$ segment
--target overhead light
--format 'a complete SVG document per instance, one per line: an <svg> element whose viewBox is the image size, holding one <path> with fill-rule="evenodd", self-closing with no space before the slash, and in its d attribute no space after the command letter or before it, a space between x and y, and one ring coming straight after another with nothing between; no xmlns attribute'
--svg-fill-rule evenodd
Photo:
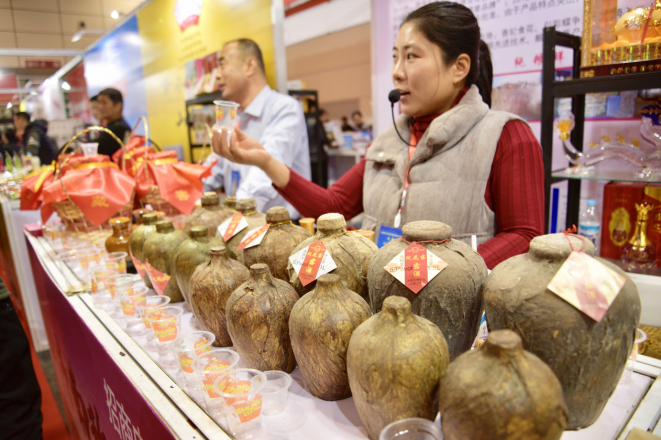
<svg viewBox="0 0 661 440"><path fill-rule="evenodd" d="M85 29L81 29L72 36L71 41L72 42L76 42L80 40L84 34L102 34L106 32L103 30L97 30L89 29L91 30Z"/></svg>
<svg viewBox="0 0 661 440"><path fill-rule="evenodd" d="M32 91L28 94L33 95L38 95L38 92L36 91Z"/></svg>
<svg viewBox="0 0 661 440"><path fill-rule="evenodd" d="M67 81L63 81L62 85L61 83L61 88L66 91L72 90L70 85Z"/></svg>
<svg viewBox="0 0 661 440"><path fill-rule="evenodd" d="M118 11L117 10L113 10L110 15L112 19L118 19L120 15Z"/></svg>
<svg viewBox="0 0 661 440"><path fill-rule="evenodd" d="M72 36L71 41L72 42L76 42L80 40L82 38L84 31L83 32L82 30L77 32Z"/></svg>
<svg viewBox="0 0 661 440"><path fill-rule="evenodd" d="M7 104L7 109L13 108L12 107L12 103L10 102L8 103Z"/></svg>

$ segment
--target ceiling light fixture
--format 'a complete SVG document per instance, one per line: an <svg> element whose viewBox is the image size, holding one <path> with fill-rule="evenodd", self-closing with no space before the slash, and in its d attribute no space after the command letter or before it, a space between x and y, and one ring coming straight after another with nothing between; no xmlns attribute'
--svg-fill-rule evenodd
<svg viewBox="0 0 661 440"><path fill-rule="evenodd" d="M112 19L118 19L120 15L120 14L117 10L113 10L110 15Z"/></svg>
<svg viewBox="0 0 661 440"><path fill-rule="evenodd" d="M8 103L7 104L7 109L13 108L12 107L12 103L10 102Z"/></svg>
<svg viewBox="0 0 661 440"><path fill-rule="evenodd" d="M61 88L66 91L70 91L71 90L71 86L70 85L67 81L63 81L62 85L61 83Z"/></svg>
<svg viewBox="0 0 661 440"><path fill-rule="evenodd" d="M86 29L85 27L85 23L81 21L79 24L79 30L72 36L71 41L72 42L76 42L80 40L84 34L104 34L105 32L104 30Z"/></svg>

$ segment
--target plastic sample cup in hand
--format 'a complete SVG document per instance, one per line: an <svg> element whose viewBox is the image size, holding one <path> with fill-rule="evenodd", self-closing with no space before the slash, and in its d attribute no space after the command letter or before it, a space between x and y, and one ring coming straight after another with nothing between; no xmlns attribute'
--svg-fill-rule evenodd
<svg viewBox="0 0 661 440"><path fill-rule="evenodd" d="M165 356L171 354L169 344L176 339L181 332L181 317L183 310L181 307L168 305L164 307L160 307L150 311L146 314L146 318L153 330L158 346L158 353Z"/></svg>
<svg viewBox="0 0 661 440"><path fill-rule="evenodd" d="M113 252L104 257L104 262L105 266L109 268L114 268L120 274L126 274L126 259L128 255L126 252Z"/></svg>
<svg viewBox="0 0 661 440"><path fill-rule="evenodd" d="M235 352L231 350L222 348L215 348L200 355L193 362L192 366L203 388L203 395L207 410L211 416L217 419L224 414L223 404L220 396L216 391L214 387L215 381L226 374L233 372L240 359L239 355Z"/></svg>
<svg viewBox="0 0 661 440"><path fill-rule="evenodd" d="M201 355L212 350L211 346L215 339L215 335L207 331L198 331L187 333L175 339L171 344L171 348L173 353L177 359L180 368L184 376L184 381L187 387L191 389L198 389L203 387L193 369L193 362Z"/></svg>
<svg viewBox="0 0 661 440"><path fill-rule="evenodd" d="M219 129L223 127L228 127L228 143L231 136L232 130L236 123L237 116L237 112L239 105L238 103L229 101L216 100L214 103L216 106L216 121L215 126Z"/></svg>
<svg viewBox="0 0 661 440"><path fill-rule="evenodd" d="M237 369L219 378L214 383L215 392L221 396L228 428L232 436L238 439L256 438L262 432L262 397L261 392L267 381L266 376L262 372L252 369Z"/></svg>
<svg viewBox="0 0 661 440"><path fill-rule="evenodd" d="M292 381L291 375L281 371L268 371L263 373L267 377L267 382L261 392L263 401L262 411L264 416L273 416L281 414L286 408L289 391Z"/></svg>
<svg viewBox="0 0 661 440"><path fill-rule="evenodd" d="M410 418L394 422L386 426L380 433L379 440L442 440L443 437L439 428L432 422L426 419L418 418Z"/></svg>

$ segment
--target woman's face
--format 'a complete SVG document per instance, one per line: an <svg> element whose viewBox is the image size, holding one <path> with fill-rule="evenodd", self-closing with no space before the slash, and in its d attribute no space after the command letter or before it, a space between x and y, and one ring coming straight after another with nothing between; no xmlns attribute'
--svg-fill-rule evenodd
<svg viewBox="0 0 661 440"><path fill-rule="evenodd" d="M439 46L433 43L424 36L412 22L404 24L399 31L393 52L394 64L392 73L394 86L401 94L400 100L402 113L414 117L420 117L442 113L450 109L454 99L463 86L463 80L468 72L462 76L457 74L457 61L448 66L444 63Z"/></svg>

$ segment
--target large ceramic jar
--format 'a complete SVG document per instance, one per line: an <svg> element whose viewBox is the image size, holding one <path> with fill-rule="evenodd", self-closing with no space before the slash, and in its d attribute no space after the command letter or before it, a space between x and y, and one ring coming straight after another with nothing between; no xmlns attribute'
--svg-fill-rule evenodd
<svg viewBox="0 0 661 440"><path fill-rule="evenodd" d="M290 315L289 326L293 350L299 367L312 395L321 399L331 401L344 399L351 396L346 367L346 355L351 335L358 326L371 316L370 306L358 295L345 287L337 275L325 274L318 279L314 290L300 299L295 305Z"/></svg>
<svg viewBox="0 0 661 440"><path fill-rule="evenodd" d="M214 237L210 237L207 226L196 226L191 229L189 238L181 243L175 251L172 260L172 270L181 292L186 301L190 303L190 279L197 267L197 266L210 260L210 248L222 245L221 241Z"/></svg>
<svg viewBox="0 0 661 440"><path fill-rule="evenodd" d="M105 240L105 247L108 253L119 252L125 252L129 255L130 219L127 217L117 217L109 220L113 233Z"/></svg>
<svg viewBox="0 0 661 440"><path fill-rule="evenodd" d="M237 201L236 206L237 211L243 215L248 225L248 226L223 243L227 249L229 257L234 259L244 264L243 250L237 252L237 247L243 239L247 232L266 224L266 215L258 212L256 202L253 198L245 198ZM217 237L223 241L222 237Z"/></svg>
<svg viewBox="0 0 661 440"><path fill-rule="evenodd" d="M183 231L188 234L193 226L208 226L210 236L215 237L217 232L217 227L224 221L233 215L231 211L220 205L218 192L205 192L201 199L201 206L193 211L185 220Z"/></svg>
<svg viewBox="0 0 661 440"><path fill-rule="evenodd" d="M381 312L368 319L354 330L349 343L347 358L347 368L350 386L358 413L371 439L376 440L384 427L397 420L415 417L434 421L438 412L438 396L440 380L449 362L448 348L442 333L433 323L412 313L410 302L404 297L392 296L385 299Z"/></svg>
<svg viewBox="0 0 661 440"><path fill-rule="evenodd" d="M278 370L291 373L297 365L291 346L289 328L289 319L292 308L298 299L298 295L288 283L273 277L265 264L257 264L250 267L250 278L235 290L227 301L226 309L228 328L234 347L247 367L257 369L261 371Z"/></svg>
<svg viewBox="0 0 661 440"><path fill-rule="evenodd" d="M190 237L183 232L174 228L171 220L163 220L156 223L156 233L149 236L144 244L143 251L147 272L154 288L158 294L170 297L172 303L183 301L183 297L177 283L176 279L172 276L173 270L172 263L172 259L177 248L181 243Z"/></svg>
<svg viewBox="0 0 661 440"><path fill-rule="evenodd" d="M439 406L442 418L441 423L444 440L489 440L493 439L510 440L560 440L567 421L567 411L560 383L549 367L536 356L523 350L520 337L509 329L490 332L485 343L481 348L464 353L449 365L441 381Z"/></svg>
<svg viewBox="0 0 661 440"><path fill-rule="evenodd" d="M331 272L339 276L346 288L358 294L369 303L367 276L368 267L372 258L379 248L373 242L357 233L346 231L346 223L344 218L341 214L331 213L320 216L317 221L317 234L301 242L292 252L294 254L315 242L321 240L338 267ZM301 296L315 288L316 281L303 286L290 261L287 267L290 278L290 282Z"/></svg>
<svg viewBox="0 0 661 440"><path fill-rule="evenodd" d="M518 333L523 342L523 348L537 356L548 365L558 378L562 386L569 413L568 429L577 429L587 427L596 421L617 386L632 349L635 332L639 322L641 306L638 290L630 278L616 266L602 259L596 260L624 277L626 282L601 321L597 322L551 291L547 287L574 248L579 249L585 244L585 254L594 255L594 246L588 241L584 242L580 237L553 234L534 238L531 242L529 252L506 260L493 269L485 288L486 315L490 330L509 329Z"/></svg>
<svg viewBox="0 0 661 440"><path fill-rule="evenodd" d="M254 264L261 263L268 265L272 275L277 278L289 282L289 277L287 270L287 266L289 262L289 257L298 244L312 235L309 232L298 226L293 225L290 219L289 213L285 207L272 207L266 213L266 221L270 226L264 237L259 245L243 250L243 256L245 264L249 267Z"/></svg>
<svg viewBox="0 0 661 440"><path fill-rule="evenodd" d="M468 245L460 241L451 239L452 233L451 227L441 222L427 221L406 223L403 228L403 237L390 242L380 249L370 263L369 272L369 291L373 312L377 314L386 298L393 295L405 297L411 302L413 312L435 323L445 336L449 349L451 359L470 349L477 334L483 306L483 288L487 278L487 268L482 258ZM417 242L428 251L443 260L448 265L417 293L408 288L384 268L408 247L411 242Z"/></svg>
<svg viewBox="0 0 661 440"><path fill-rule="evenodd" d="M190 303L196 316L204 325L210 331L216 336L214 345L224 347L231 346L232 342L227 330L226 303L233 291L248 279L250 272L244 265L228 257L226 249L222 246L210 248L210 261L201 264L197 267L190 280Z"/></svg>
<svg viewBox="0 0 661 440"><path fill-rule="evenodd" d="M131 234L129 240L130 255L134 265L138 273L148 288L153 288L145 267L144 262L143 247L148 237L156 232L156 228L155 224L158 220L157 214L153 213L147 213L142 215L142 224L135 229Z"/></svg>

